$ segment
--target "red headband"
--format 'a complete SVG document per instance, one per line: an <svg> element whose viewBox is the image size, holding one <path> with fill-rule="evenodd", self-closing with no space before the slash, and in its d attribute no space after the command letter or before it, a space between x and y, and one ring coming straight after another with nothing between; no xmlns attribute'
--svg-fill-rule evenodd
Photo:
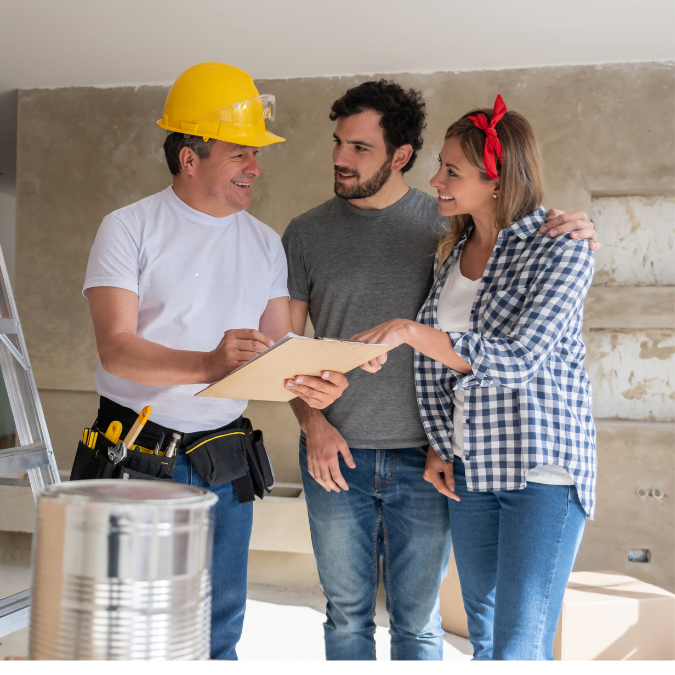
<svg viewBox="0 0 675 675"><path fill-rule="evenodd" d="M507 109L501 95L497 95L493 110L492 121L488 124L486 116L481 113L468 117L477 127L486 132L486 138L484 148L484 161L486 173L489 178L494 179L498 178L496 167L495 154L501 163L502 161L503 152L501 143L498 138L495 126L505 113Z"/></svg>

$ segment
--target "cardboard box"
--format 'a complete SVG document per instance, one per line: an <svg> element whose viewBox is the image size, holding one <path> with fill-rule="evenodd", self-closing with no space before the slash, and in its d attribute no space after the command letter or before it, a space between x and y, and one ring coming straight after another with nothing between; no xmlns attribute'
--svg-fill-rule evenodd
<svg viewBox="0 0 675 675"><path fill-rule="evenodd" d="M675 595L665 590L618 573L608 572L573 572L568 583L554 643L554 659L559 660L675 660ZM452 555L446 578L441 585L440 600L443 630L468 638L467 622L461 595L461 590L455 562Z"/></svg>
<svg viewBox="0 0 675 675"><path fill-rule="evenodd" d="M559 660L675 660L675 595L663 589L615 572L603 572L573 572L568 583L554 646L554 657Z"/></svg>
<svg viewBox="0 0 675 675"><path fill-rule="evenodd" d="M302 484L286 483L276 483L270 495L261 500L256 499L253 505L253 525L249 547L252 550L313 554L307 509Z"/></svg>

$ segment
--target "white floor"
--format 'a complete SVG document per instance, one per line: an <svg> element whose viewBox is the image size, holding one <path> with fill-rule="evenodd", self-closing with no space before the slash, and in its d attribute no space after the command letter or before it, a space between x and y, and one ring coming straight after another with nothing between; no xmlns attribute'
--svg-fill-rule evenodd
<svg viewBox="0 0 675 675"><path fill-rule="evenodd" d="M252 584L249 588L246 615L242 638L237 649L240 661L324 661L323 630L325 600L319 592L309 592ZM24 567L0 565L0 598L18 592L30 586L30 570ZM380 596L377 603L376 624L376 647L378 660L389 660L389 645L388 620L384 606L384 597ZM7 656L27 656L28 628L9 635L0 638L0 662ZM471 652L469 640L446 633L444 644L444 660L469 660Z"/></svg>
<svg viewBox="0 0 675 675"><path fill-rule="evenodd" d="M236 650L241 661L285 660L306 661L325 660L323 640L323 623L325 619L325 599L322 594L251 584L249 588L246 615L242 638ZM375 621L377 625L375 636L377 660L390 660L390 637L388 631L389 622L384 603L384 593L378 595ZM446 633L444 640L443 660L470 660L472 651L468 639ZM265 635L265 640L260 639L261 634Z"/></svg>

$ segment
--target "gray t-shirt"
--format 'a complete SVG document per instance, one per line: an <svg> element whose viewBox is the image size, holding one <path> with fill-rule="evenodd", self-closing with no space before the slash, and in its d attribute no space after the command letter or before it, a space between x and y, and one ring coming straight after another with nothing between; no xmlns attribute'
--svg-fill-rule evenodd
<svg viewBox="0 0 675 675"><path fill-rule="evenodd" d="M416 189L410 189L403 198L391 206L380 210L360 210L338 196L293 219L282 237L288 260L288 286L291 298L309 303L309 313L317 336L345 339L388 320L402 318L414 320L431 287L434 257L440 230L448 221L438 214L436 199ZM341 398L323 411L328 421L336 427L351 447L374 449L392 449L424 445L428 442L418 412L414 381L412 348L404 345L388 353L388 361L378 373L370 374L358 368L348 374L350 385Z"/></svg>

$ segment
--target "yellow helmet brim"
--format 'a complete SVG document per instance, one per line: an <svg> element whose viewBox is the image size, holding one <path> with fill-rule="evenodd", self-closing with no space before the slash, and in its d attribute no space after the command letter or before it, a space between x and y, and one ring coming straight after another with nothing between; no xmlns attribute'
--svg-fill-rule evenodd
<svg viewBox="0 0 675 675"><path fill-rule="evenodd" d="M286 141L285 138L276 135L266 130L265 132L254 136L247 136L244 143L241 139L237 140L235 139L227 141L247 146L260 147ZM220 140L227 140L225 139L217 139Z"/></svg>
<svg viewBox="0 0 675 675"><path fill-rule="evenodd" d="M157 120L157 126L168 131L205 137L245 146L257 147L261 147L281 142L286 142L285 138L275 135L268 131L253 134L249 133L235 134L232 135L228 134L217 133L213 135L207 135L195 129L177 128L165 125L163 120Z"/></svg>

